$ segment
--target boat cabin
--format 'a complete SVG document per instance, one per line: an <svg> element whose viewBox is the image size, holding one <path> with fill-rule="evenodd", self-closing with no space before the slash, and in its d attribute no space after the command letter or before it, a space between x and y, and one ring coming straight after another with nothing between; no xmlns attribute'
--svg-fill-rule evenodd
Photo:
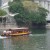
<svg viewBox="0 0 50 50"><path fill-rule="evenodd" d="M28 28L15 28L11 29L8 29L2 32L4 33L1 35L5 36L3 35L7 36L11 36L22 35L28 35L30 33Z"/></svg>

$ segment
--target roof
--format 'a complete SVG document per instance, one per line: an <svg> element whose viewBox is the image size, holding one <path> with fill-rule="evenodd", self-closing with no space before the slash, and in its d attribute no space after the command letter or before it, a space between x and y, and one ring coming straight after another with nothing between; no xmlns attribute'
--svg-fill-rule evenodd
<svg viewBox="0 0 50 50"><path fill-rule="evenodd" d="M10 28L5 30L8 31L12 31L10 30L15 31L19 31L28 30L30 29L23 27L19 27L21 28Z"/></svg>
<svg viewBox="0 0 50 50"><path fill-rule="evenodd" d="M22 28L10 28L13 29L29 29L25 27L20 27Z"/></svg>

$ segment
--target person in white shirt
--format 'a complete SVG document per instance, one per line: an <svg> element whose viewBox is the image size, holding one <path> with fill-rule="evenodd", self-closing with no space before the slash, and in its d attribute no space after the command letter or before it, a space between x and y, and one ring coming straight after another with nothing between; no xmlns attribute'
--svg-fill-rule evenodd
<svg viewBox="0 0 50 50"><path fill-rule="evenodd" d="M4 30L3 33L6 34L6 30Z"/></svg>

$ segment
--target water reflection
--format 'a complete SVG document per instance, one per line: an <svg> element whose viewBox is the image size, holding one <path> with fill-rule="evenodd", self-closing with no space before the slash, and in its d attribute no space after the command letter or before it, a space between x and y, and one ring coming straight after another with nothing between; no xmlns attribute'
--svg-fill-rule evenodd
<svg viewBox="0 0 50 50"><path fill-rule="evenodd" d="M2 39L0 39L0 50L4 50L3 49Z"/></svg>
<svg viewBox="0 0 50 50"><path fill-rule="evenodd" d="M46 30L48 29L44 28L40 28L42 29L38 28L34 28L36 29L31 29L33 35L34 34L46 34Z"/></svg>
<svg viewBox="0 0 50 50"><path fill-rule="evenodd" d="M49 30L47 29L32 29L32 34L28 36L20 36L7 38L6 39L4 38L5 39L0 39L0 50L50 50L50 28Z"/></svg>
<svg viewBox="0 0 50 50"><path fill-rule="evenodd" d="M3 45L3 50L46 50L46 36L16 36L18 37L6 38L8 39L3 39L2 43Z"/></svg>
<svg viewBox="0 0 50 50"><path fill-rule="evenodd" d="M48 29L47 32L46 36L47 42L47 50L50 50L50 29Z"/></svg>

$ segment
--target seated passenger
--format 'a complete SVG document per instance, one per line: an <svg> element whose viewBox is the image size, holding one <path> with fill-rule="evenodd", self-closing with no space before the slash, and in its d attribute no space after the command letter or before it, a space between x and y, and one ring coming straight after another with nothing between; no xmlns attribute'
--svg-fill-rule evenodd
<svg viewBox="0 0 50 50"><path fill-rule="evenodd" d="M8 33L8 34L12 32L10 31L5 32Z"/></svg>
<svg viewBox="0 0 50 50"><path fill-rule="evenodd" d="M4 30L3 33L6 34L6 30Z"/></svg>

